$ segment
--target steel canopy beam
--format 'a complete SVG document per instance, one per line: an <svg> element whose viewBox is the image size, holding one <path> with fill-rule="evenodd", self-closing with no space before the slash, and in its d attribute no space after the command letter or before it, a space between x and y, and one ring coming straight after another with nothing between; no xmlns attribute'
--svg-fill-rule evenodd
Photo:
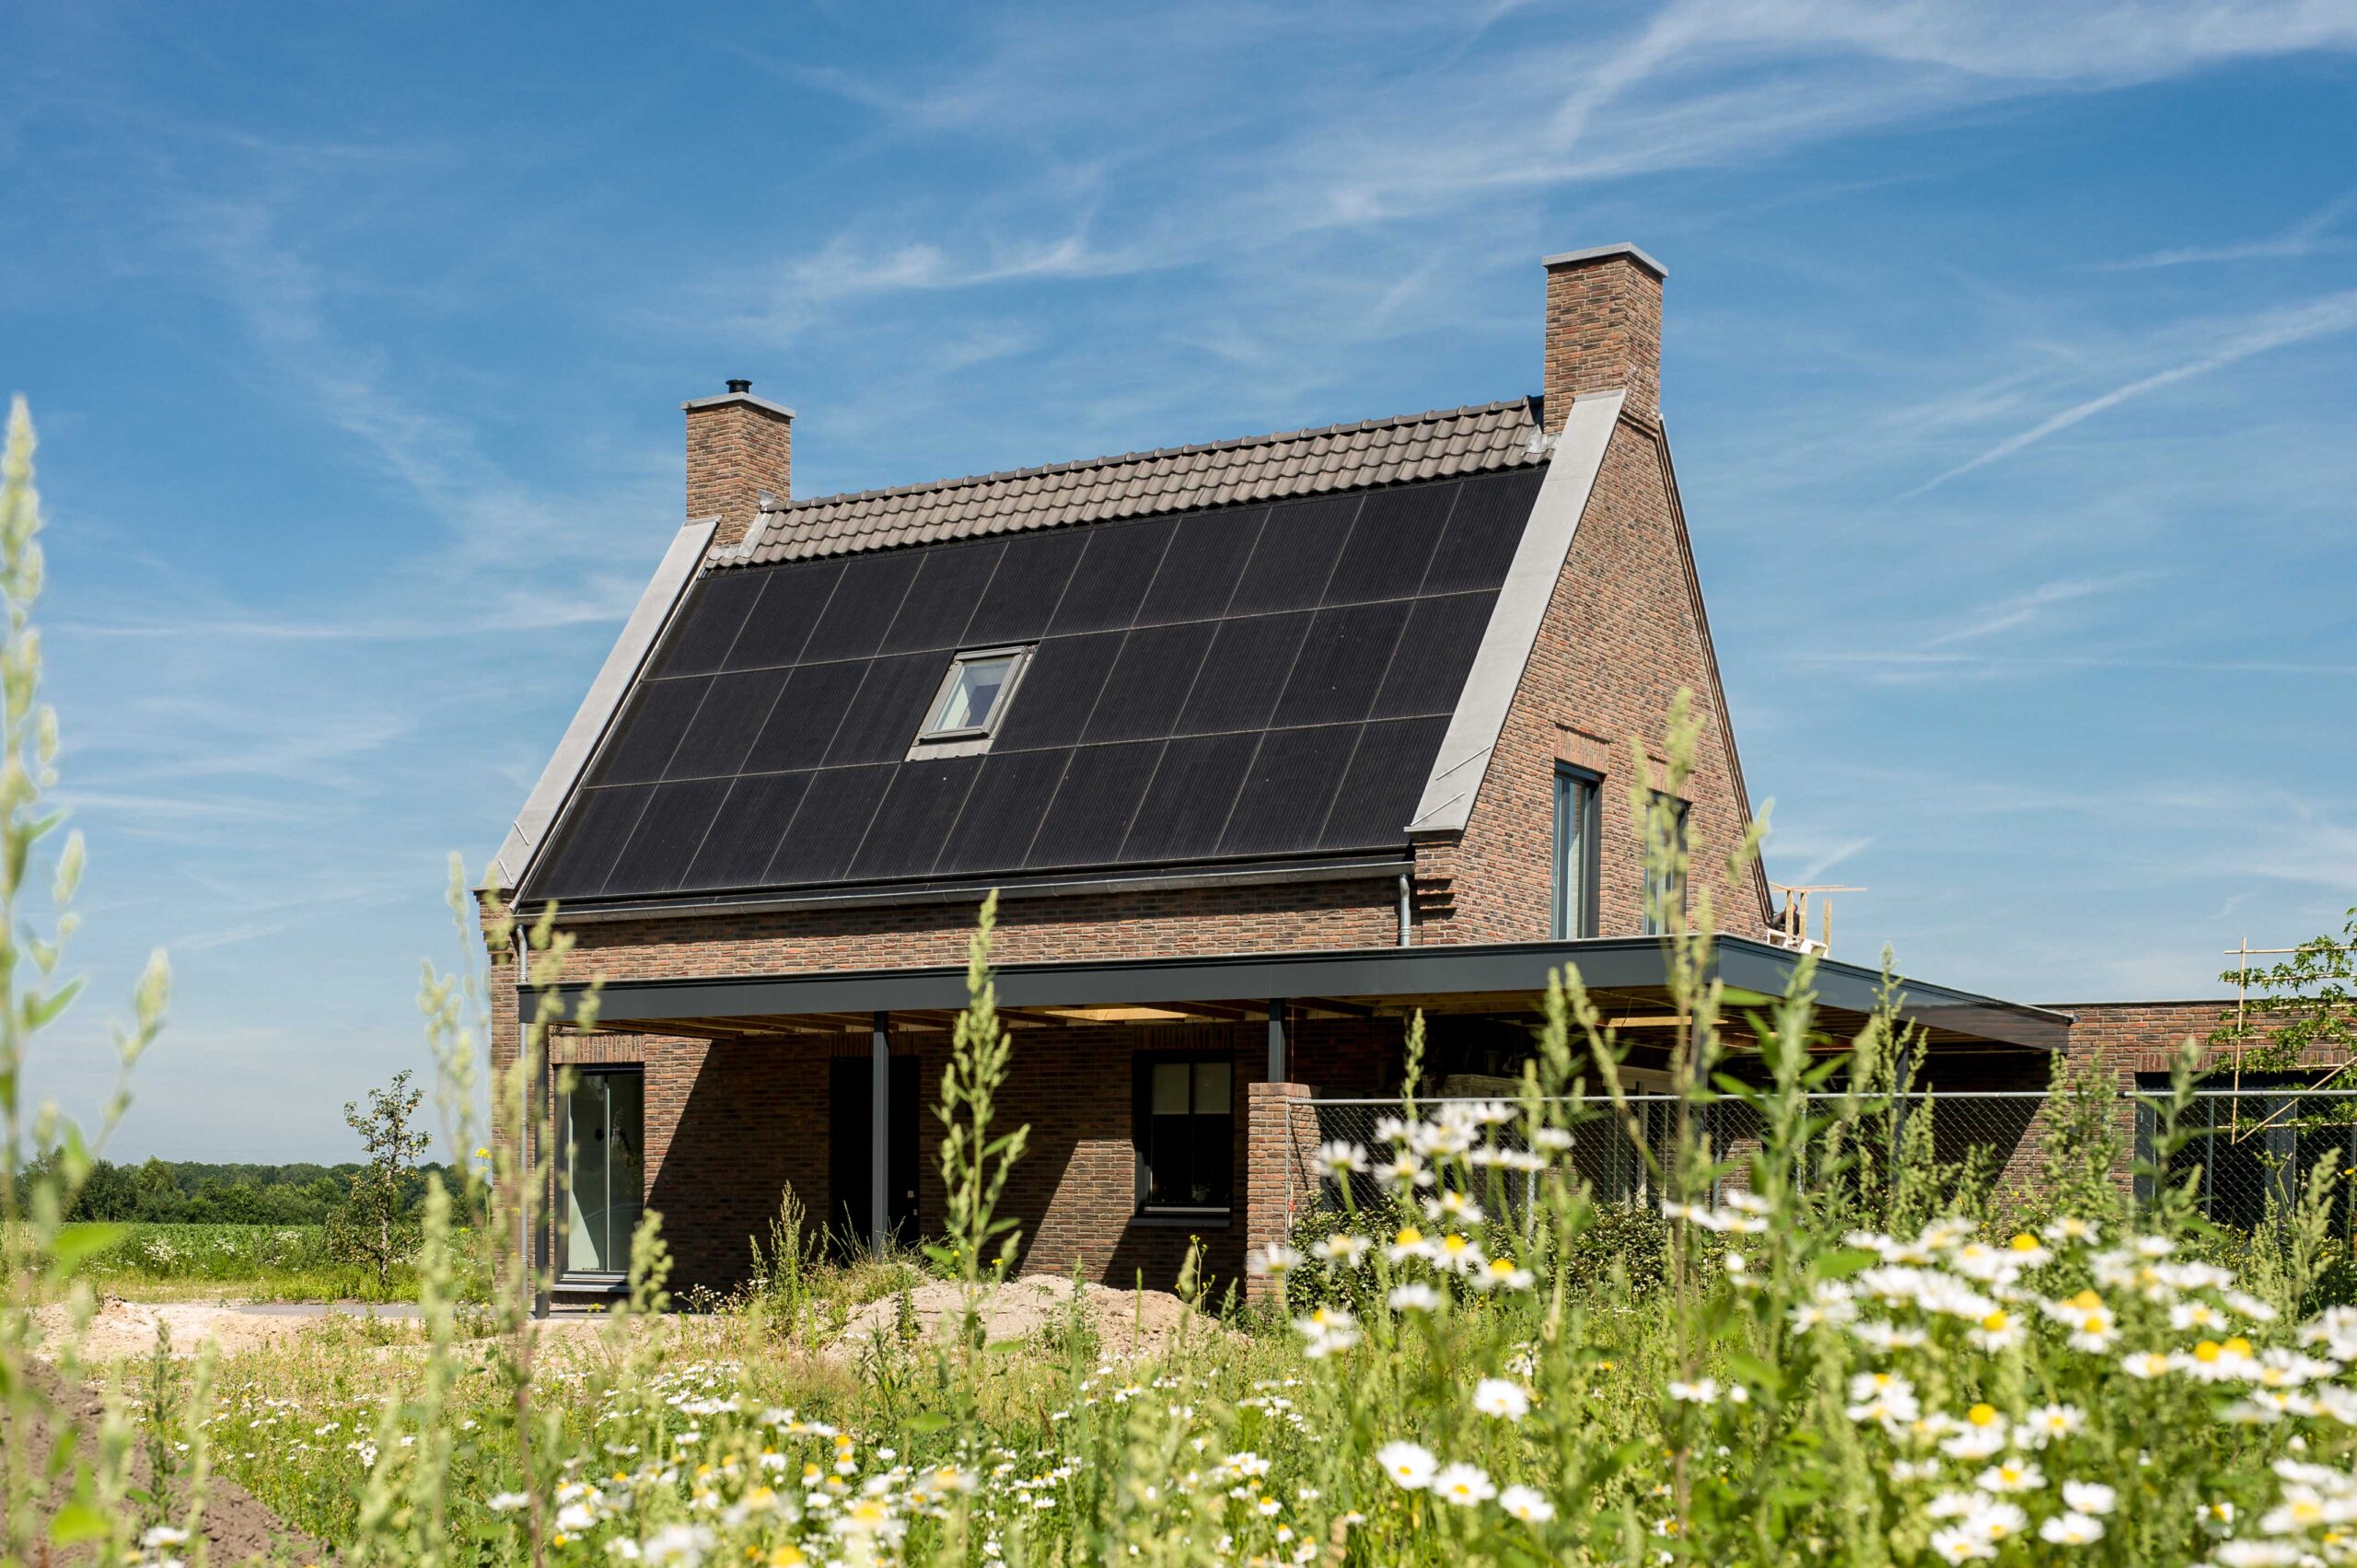
<svg viewBox="0 0 2357 1568"><path fill-rule="evenodd" d="M1572 965L1591 990L1658 993L1666 980L1660 939L1643 936L1538 942L1006 964L994 971L999 1005L1009 1008L1235 1002L1280 996L1376 1002L1387 997L1484 993L1532 997L1544 993L1550 972ZM967 1001L963 965L606 982L599 990L597 1016L603 1027L658 1018L706 1018L960 1009ZM1903 978L1894 984L1902 1018L1974 1040L2045 1051L2061 1050L2072 1020L2068 1015ZM1800 955L1750 938L1723 937L1715 942L1717 976L1731 989L1759 996L1782 996L1794 979ZM1819 959L1812 985L1823 1006L1859 1015L1875 1010L1883 979L1876 970ZM571 1013L587 985L552 987Z"/></svg>

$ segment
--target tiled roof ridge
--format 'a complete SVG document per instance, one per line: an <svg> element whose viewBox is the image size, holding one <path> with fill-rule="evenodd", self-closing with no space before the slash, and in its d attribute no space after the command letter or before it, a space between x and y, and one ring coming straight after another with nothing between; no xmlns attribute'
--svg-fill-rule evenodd
<svg viewBox="0 0 2357 1568"><path fill-rule="evenodd" d="M795 498L767 515L790 518L797 511L1036 478L1250 447L1281 444L1500 412L1518 407L1529 412L1534 427L1538 422L1538 397L1530 395L1473 404L1164 447L1109 454L1024 468L948 477L895 486Z"/></svg>

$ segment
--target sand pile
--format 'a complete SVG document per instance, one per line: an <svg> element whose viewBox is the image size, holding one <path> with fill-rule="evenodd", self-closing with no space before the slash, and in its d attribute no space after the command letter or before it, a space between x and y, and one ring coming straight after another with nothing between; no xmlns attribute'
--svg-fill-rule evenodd
<svg viewBox="0 0 2357 1568"><path fill-rule="evenodd" d="M1158 1355L1174 1343L1188 1309L1177 1295L1158 1291L1123 1291L1087 1282L1079 1285L1080 1307L1097 1340L1098 1353L1108 1359L1123 1360ZM988 1342L1030 1341L1061 1332L1074 1313L1074 1282L1050 1275L1032 1275L981 1289L977 1306ZM908 1312L920 1343L953 1328L963 1307L962 1286L947 1282L926 1282L907 1294ZM876 1340L900 1332L903 1296L890 1295L868 1303L853 1313L832 1349L838 1356L861 1356ZM1200 1318L1188 1331L1196 1335L1219 1331L1215 1326Z"/></svg>

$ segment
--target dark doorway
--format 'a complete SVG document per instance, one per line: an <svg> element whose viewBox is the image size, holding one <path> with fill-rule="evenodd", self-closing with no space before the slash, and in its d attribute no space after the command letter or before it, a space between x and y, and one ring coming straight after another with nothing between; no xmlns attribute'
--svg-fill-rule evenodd
<svg viewBox="0 0 2357 1568"><path fill-rule="evenodd" d="M873 1062L866 1056L839 1056L830 1060L830 1178L833 1204L830 1230L837 1247L849 1253L864 1252L869 1244L873 1132L871 1122ZM888 1224L896 1241L911 1244L919 1234L922 1168L919 1060L911 1055L889 1059Z"/></svg>

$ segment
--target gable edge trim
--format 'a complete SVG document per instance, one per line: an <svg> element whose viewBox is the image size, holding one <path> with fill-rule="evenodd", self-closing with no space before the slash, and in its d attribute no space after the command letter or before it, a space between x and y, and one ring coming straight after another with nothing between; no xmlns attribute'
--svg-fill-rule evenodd
<svg viewBox="0 0 2357 1568"><path fill-rule="evenodd" d="M1573 402L1469 674L1413 816L1404 830L1411 834L1460 831L1467 826L1487 762L1504 727L1625 402L1626 392L1617 390L1581 396ZM1458 776L1468 766L1477 769L1471 788Z"/></svg>

